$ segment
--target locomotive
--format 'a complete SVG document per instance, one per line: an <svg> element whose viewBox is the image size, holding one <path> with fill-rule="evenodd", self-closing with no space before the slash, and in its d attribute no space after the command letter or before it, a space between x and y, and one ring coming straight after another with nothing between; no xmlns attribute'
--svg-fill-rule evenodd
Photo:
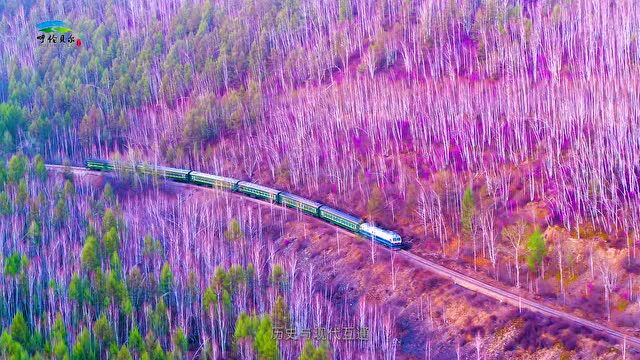
<svg viewBox="0 0 640 360"><path fill-rule="evenodd" d="M283 191L257 184L232 178L205 173L193 170L181 169L161 166L137 165L126 163L115 163L111 161L98 159L87 159L84 166L88 169L98 171L137 171L145 175L155 176L179 182L188 183L200 186L216 188L242 194L246 196L281 205L290 208L294 208L366 238L379 243L391 249L397 250L404 246L401 237L396 233L366 222L360 218L312 200Z"/></svg>

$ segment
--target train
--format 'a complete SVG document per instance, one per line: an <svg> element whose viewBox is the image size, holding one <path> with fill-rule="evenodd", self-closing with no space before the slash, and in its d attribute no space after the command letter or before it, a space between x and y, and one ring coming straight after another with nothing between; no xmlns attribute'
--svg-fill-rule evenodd
<svg viewBox="0 0 640 360"><path fill-rule="evenodd" d="M296 209L304 213L345 229L394 250L402 249L404 245L401 236L395 232L380 227L365 221L358 217L309 199L293 194L250 182L222 176L192 170L142 164L124 163L98 159L87 159L84 166L90 170L107 172L118 171L138 172L145 175L158 177L178 182L219 189L237 193L250 197L290 208Z"/></svg>

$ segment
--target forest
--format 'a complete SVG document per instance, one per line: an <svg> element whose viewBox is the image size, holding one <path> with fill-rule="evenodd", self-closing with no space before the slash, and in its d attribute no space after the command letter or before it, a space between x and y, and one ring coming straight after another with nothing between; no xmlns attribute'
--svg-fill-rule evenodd
<svg viewBox="0 0 640 360"><path fill-rule="evenodd" d="M279 282L291 272L272 263L267 240L279 238L268 225L251 228L247 215L224 200L216 211L202 199L197 208L174 210L163 187L143 179L110 180L115 187L46 174L45 163L80 165L86 157L116 159L200 170L276 187L340 208L399 232L411 247L412 252L570 312L634 334L640 319L640 265L636 249L640 239L640 182L640 87L636 74L640 61L640 16L633 1L565 0L504 1L484 0L421 1L417 0L255 0L233 1L134 0L79 1L10 0L0 4L0 33L4 40L0 46L0 194L1 327L0 352L7 356L152 358L201 356L340 358L360 343L310 341L296 345L272 339L273 327L301 301L323 293L314 311L337 312L335 323L304 322L301 313L290 316L299 328L366 323L379 332L357 351L372 356L374 347L403 332L376 317L367 317L331 300L326 289L296 285L305 275ZM66 21L83 46L38 43L35 23L53 18ZM190 222L181 211L206 212L205 223L215 229L205 244L184 242L199 230L177 236L176 221ZM211 260L198 259L193 275L177 260L196 245L211 253ZM453 347L460 335L438 333L432 339L455 350L475 355L471 339ZM541 340L511 351L541 351L550 347ZM609 350L581 344L581 348L601 354ZM271 216L263 220L281 229L285 225ZM136 214L134 204L155 214ZM142 231L145 220L155 231ZM562 349L573 352L565 338ZM160 208L173 217L159 217Z"/></svg>
<svg viewBox="0 0 640 360"><path fill-rule="evenodd" d="M365 312L359 320L354 314L340 313L327 301L315 296L313 273L274 255L273 241L255 221L259 215L242 213L246 207L228 198L202 197L182 209L170 195L158 189L122 206L108 181L99 192L91 183L77 182L69 174L50 178L41 157L32 160L17 155L2 169L4 190L0 195L2 213L1 232L14 240L3 243L3 250L12 249L3 259L2 296L0 311L4 329L0 338L0 353L3 357L19 359L27 358L86 359L96 358L143 359L219 358L233 355L243 359L254 354L266 360L298 353L294 344L279 345L273 329L289 329L291 316L309 321L308 329L334 329L339 324L360 330L359 324L372 324L363 340L379 341L375 322ZM328 345L326 338L314 347L310 333L299 355L300 359L322 359L327 357ZM205 215L195 220L192 215L195 211ZM183 232L174 227L176 223L185 225ZM355 345L363 344L355 334ZM201 235L197 239L192 236L194 230ZM302 309L299 304L314 304Z"/></svg>

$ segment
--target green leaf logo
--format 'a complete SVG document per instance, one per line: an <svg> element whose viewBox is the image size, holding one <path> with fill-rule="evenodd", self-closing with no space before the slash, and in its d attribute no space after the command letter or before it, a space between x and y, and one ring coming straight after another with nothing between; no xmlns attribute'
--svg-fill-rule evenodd
<svg viewBox="0 0 640 360"><path fill-rule="evenodd" d="M37 29L42 32L47 33L67 33L73 30L67 26L63 21L55 20L48 21L42 22L36 25Z"/></svg>

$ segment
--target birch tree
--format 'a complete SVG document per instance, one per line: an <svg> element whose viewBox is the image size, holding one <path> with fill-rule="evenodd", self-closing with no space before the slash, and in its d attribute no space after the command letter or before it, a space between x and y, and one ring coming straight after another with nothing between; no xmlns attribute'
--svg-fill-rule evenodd
<svg viewBox="0 0 640 360"><path fill-rule="evenodd" d="M514 251L514 263L516 270L516 287L520 289L520 251L523 249L525 233L527 228L527 224L522 220L518 220L515 224L509 225L502 229L502 236L508 240L512 247Z"/></svg>

